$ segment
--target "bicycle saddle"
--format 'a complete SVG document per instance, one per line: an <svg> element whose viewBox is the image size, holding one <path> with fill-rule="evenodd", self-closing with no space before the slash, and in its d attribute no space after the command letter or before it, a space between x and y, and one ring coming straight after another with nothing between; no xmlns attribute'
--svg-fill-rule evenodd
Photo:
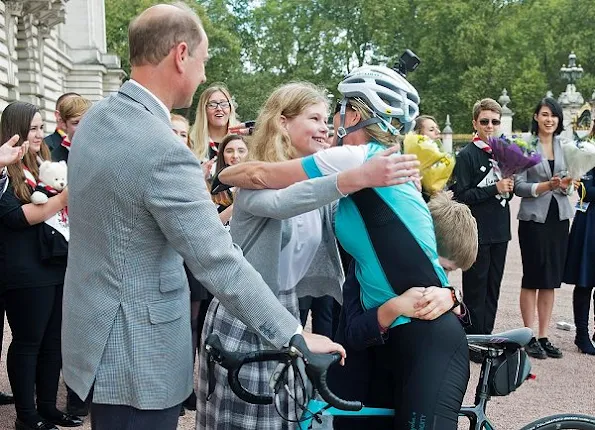
<svg viewBox="0 0 595 430"><path fill-rule="evenodd" d="M521 348L528 344L533 336L532 330L528 328L520 328L492 335L467 335L468 344L485 347L505 349L506 348L514 348L516 349Z"/></svg>

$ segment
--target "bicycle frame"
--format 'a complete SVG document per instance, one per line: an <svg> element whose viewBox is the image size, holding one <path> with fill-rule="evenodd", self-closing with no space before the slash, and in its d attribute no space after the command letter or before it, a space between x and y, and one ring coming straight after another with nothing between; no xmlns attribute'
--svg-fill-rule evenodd
<svg viewBox="0 0 595 430"><path fill-rule="evenodd" d="M498 354L497 350L488 349L488 354L482 365L481 376L476 389L475 404L472 406L462 406L459 415L467 418L470 423L470 430L496 430L492 423L485 414L487 402L490 398L487 376L492 366L493 360ZM312 428L314 420L319 420L318 416L369 417L390 417L395 415L395 409L370 407L364 407L358 411L347 411L331 407L326 402L312 398L307 404L298 424L298 430L308 430Z"/></svg>

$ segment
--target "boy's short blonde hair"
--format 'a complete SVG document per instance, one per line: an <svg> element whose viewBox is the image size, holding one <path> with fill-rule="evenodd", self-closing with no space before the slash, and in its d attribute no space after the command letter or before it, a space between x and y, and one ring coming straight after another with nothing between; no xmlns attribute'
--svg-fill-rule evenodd
<svg viewBox="0 0 595 430"><path fill-rule="evenodd" d="M74 95L64 100L60 105L58 109L61 119L65 122L73 118L79 117L85 114L92 104L91 101L81 96Z"/></svg>
<svg viewBox="0 0 595 430"><path fill-rule="evenodd" d="M438 255L453 261L456 265L464 271L469 269L476 260L478 249L478 238L477 223L468 206L452 200L452 192L441 192L432 197L428 205L433 220L437 244Z"/></svg>

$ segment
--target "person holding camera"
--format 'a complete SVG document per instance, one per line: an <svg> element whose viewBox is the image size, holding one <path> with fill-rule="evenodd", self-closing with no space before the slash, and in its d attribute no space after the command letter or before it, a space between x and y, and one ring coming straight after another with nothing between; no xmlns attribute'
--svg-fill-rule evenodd
<svg viewBox="0 0 595 430"><path fill-rule="evenodd" d="M536 106L532 120L531 129L538 151L543 156L540 163L515 177L515 194L522 198L518 216L519 224L518 231L523 269L520 299L521 314L526 327L532 328L535 320L535 309L538 316L538 340L534 337L524 349L531 357L541 359L562 357L562 352L549 341L547 336L554 303L555 289L560 288L564 271L569 233L569 220L573 215L573 210L567 195L573 191L572 178L565 175L566 167L559 136L563 129L563 114L561 106L555 99L547 97L541 100Z"/></svg>
<svg viewBox="0 0 595 430"><path fill-rule="evenodd" d="M470 312L471 324L466 330L468 334L490 334L494 326L508 243L511 239L510 228L510 214L508 200L504 195L512 192L514 184L512 178L502 178L497 162L493 157L487 138L497 135L501 120L501 107L494 99L486 98L475 103L473 110L473 126L475 134L472 141L457 154L454 172L455 182L452 187L456 200L469 206L477 222L479 245L477 259L473 266L463 273L462 282L465 300ZM479 355L470 350L471 361L481 362Z"/></svg>

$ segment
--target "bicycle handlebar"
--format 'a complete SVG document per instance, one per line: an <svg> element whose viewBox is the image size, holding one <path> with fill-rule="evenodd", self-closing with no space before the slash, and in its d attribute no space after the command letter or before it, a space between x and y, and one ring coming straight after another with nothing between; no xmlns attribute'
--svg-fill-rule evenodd
<svg viewBox="0 0 595 430"><path fill-rule="evenodd" d="M360 411L364 405L358 401L348 401L340 398L331 391L327 384L327 371L330 366L340 361L341 355L337 353L329 354L315 354L310 351L302 335L293 335L288 348L284 348L280 350L264 350L245 353L231 352L223 350L218 335L212 334L207 337L205 347L210 359L227 369L228 382L232 390L240 399L253 404L269 404L273 402L272 396L254 394L244 389L238 379L239 372L243 365L254 362L273 361L290 362L302 358L305 365L306 374L325 402L338 409L349 411Z"/></svg>

